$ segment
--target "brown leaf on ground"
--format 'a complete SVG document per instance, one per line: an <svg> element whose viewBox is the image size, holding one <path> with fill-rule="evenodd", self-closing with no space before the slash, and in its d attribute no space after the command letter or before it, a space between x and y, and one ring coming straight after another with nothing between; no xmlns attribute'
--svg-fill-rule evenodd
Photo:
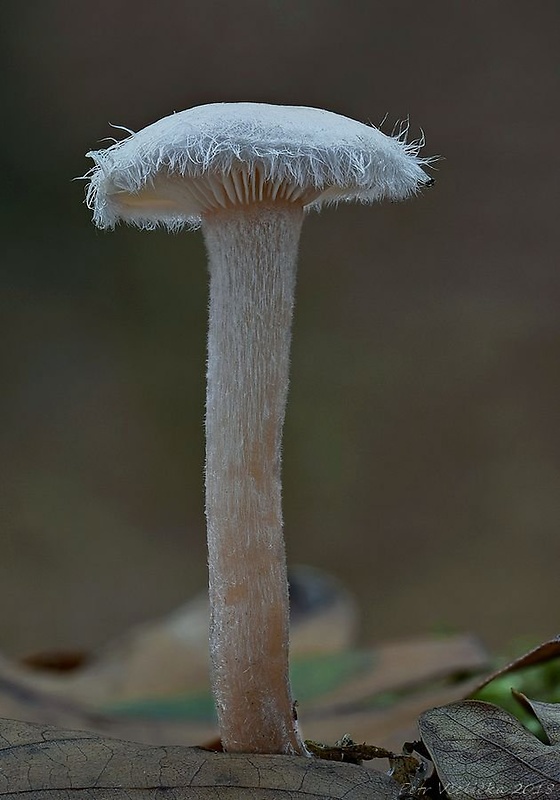
<svg viewBox="0 0 560 800"><path fill-rule="evenodd" d="M457 635L448 637L426 636L379 644L372 651L374 662L371 669L331 692L324 695L313 704L313 710L315 714L323 710L350 710L363 705L364 699L373 697L382 693L398 692L459 674L468 675L482 670L488 663L488 656L477 639L469 635Z"/></svg>
<svg viewBox="0 0 560 800"><path fill-rule="evenodd" d="M497 678L512 672L549 661L560 656L560 635L557 636L541 644L504 666L488 675L480 682L476 686L473 693L478 691Z"/></svg>
<svg viewBox="0 0 560 800"><path fill-rule="evenodd" d="M213 753L199 748L153 747L101 737L93 734L2 720L0 724L0 735L2 742L2 770L0 774L0 797L13 797L24 794L31 800L63 800L85 798L124 800L164 797L173 800L201 800L218 797L230 800L272 800L280 795L287 800L301 798L321 800L352 797L356 800L397 800L399 785L389 776L355 766L299 757Z"/></svg>
<svg viewBox="0 0 560 800"><path fill-rule="evenodd" d="M512 690L513 695L520 703L538 719L545 733L550 744L555 745L560 745L560 705L556 703L547 703L530 699L520 692Z"/></svg>
<svg viewBox="0 0 560 800"><path fill-rule="evenodd" d="M431 756L443 787L452 800L489 800L529 796L535 800L558 800L560 796L560 745L556 739L560 724L560 705L529 703L547 731L552 733L551 744L544 744L523 727L517 719L503 709L488 703L468 700L425 712L418 721L422 740ZM542 705L548 706L544 711Z"/></svg>

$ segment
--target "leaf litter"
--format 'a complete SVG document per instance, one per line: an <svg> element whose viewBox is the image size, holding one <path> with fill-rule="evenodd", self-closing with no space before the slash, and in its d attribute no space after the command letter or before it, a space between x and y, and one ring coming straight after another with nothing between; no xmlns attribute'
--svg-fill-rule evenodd
<svg viewBox="0 0 560 800"><path fill-rule="evenodd" d="M24 792L33 800L90 797L156 797L163 793L174 800L212 798L311 798L366 797L370 800L498 800L520 797L560 800L560 704L535 700L513 688L513 699L539 727L540 740L504 707L464 696L501 684L520 670L549 669L548 663L560 657L560 637L554 637L481 680L477 675L487 665L487 656L473 637L447 637L429 637L384 644L362 651L347 647L295 660L302 692L299 710L313 758L224 754L199 747L175 746L215 740L215 722L204 714L179 716L165 712L178 700L175 684L170 694L161 693L150 710L149 698L139 698L126 707L95 705L64 691L64 675L52 683L39 671L0 658L0 714L31 722L1 721L0 734L4 739L0 797L11 797ZM383 774L377 759L388 759L389 771ZM376 769L368 768L370 759L376 759ZM349 729L354 739L340 733Z"/></svg>

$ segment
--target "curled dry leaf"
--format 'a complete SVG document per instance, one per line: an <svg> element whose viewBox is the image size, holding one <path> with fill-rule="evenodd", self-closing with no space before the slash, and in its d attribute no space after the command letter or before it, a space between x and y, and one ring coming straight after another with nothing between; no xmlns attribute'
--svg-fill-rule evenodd
<svg viewBox="0 0 560 800"><path fill-rule="evenodd" d="M467 700L425 712L420 718L419 724L422 740L430 754L443 787L452 800L493 800L520 797L530 797L534 800L558 800L560 796L560 706L526 701L541 722L549 738L550 744L543 743L525 729L519 721L505 710L488 703Z"/></svg>
<svg viewBox="0 0 560 800"><path fill-rule="evenodd" d="M529 711L538 719L543 729L550 744L556 745L560 745L560 705L556 703L548 703L532 700L527 697L520 692L512 690L514 697Z"/></svg>
<svg viewBox="0 0 560 800"><path fill-rule="evenodd" d="M560 635L558 635L532 649L485 677L481 682L477 684L475 691L479 691L497 678L527 668L527 667L545 663L553 659L560 657Z"/></svg>
<svg viewBox="0 0 560 800"><path fill-rule="evenodd" d="M74 800L96 798L115 800L151 799L165 796L166 800L201 800L220 797L224 800L271 800L280 796L286 799L325 800L351 797L355 800L397 800L400 786L388 776L356 766L294 756L227 754L210 752L199 748L157 747L105 738L92 734L4 720L0 724L2 767L0 774L0 797L14 797L24 793L29 800Z"/></svg>

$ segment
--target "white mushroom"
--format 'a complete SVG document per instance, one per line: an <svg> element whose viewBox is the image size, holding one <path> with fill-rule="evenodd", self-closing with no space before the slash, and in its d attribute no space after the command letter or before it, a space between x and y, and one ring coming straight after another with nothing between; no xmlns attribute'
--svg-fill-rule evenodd
<svg viewBox="0 0 560 800"><path fill-rule="evenodd" d="M281 441L288 385L290 337L298 244L305 210L331 202L403 199L430 182L417 155L418 147L386 136L375 128L323 110L249 103L203 105L169 116L105 150L88 153L95 161L87 196L97 226L111 228L120 220L145 228L202 227L208 253L210 277L206 430L206 506L209 560L211 678L223 747L228 751L306 754L295 719L288 673L288 598L281 504Z"/></svg>

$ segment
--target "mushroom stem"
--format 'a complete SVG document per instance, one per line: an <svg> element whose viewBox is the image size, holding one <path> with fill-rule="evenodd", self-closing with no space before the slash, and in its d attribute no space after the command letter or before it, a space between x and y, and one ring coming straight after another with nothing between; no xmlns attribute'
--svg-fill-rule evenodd
<svg viewBox="0 0 560 800"><path fill-rule="evenodd" d="M281 507L281 441L289 377L289 355L297 253L303 214L301 205L286 203L244 205L204 216L203 229L209 259L210 281L206 433L206 505L209 565L211 677L223 747L230 752L305 754L306 750L300 738L294 716L288 669L289 615L288 590Z"/></svg>

